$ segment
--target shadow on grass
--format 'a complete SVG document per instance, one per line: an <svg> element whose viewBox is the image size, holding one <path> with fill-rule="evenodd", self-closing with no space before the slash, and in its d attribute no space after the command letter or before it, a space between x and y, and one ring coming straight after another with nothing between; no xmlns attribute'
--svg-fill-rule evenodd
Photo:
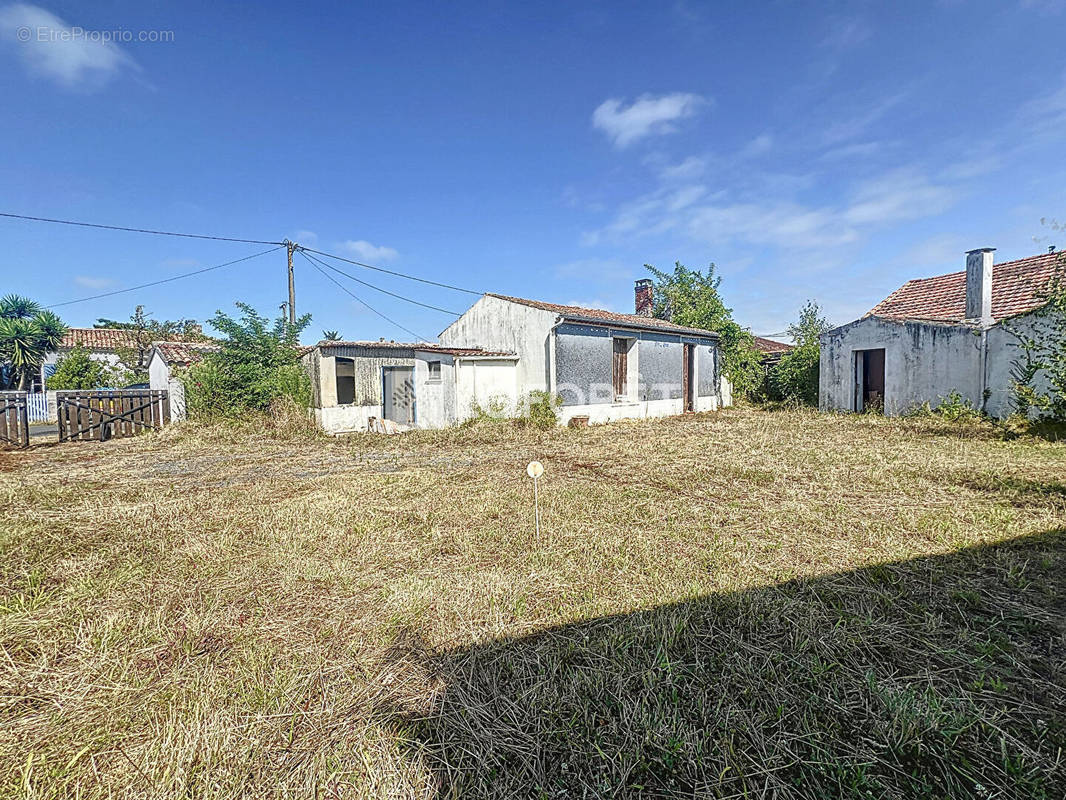
<svg viewBox="0 0 1066 800"><path fill-rule="evenodd" d="M534 635L416 659L441 688L432 713L404 714L407 745L437 772L441 797L933 797L1060 798L1066 795L1066 533L1065 529L1000 544L738 593L718 595L653 610L587 621Z"/></svg>

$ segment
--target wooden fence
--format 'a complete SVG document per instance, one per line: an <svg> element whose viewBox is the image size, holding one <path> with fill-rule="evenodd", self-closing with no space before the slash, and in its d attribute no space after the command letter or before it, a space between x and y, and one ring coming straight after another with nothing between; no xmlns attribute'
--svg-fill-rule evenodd
<svg viewBox="0 0 1066 800"><path fill-rule="evenodd" d="M90 391L60 391L56 393L56 401L60 442L72 440L92 440L105 441L109 439L132 436L147 430L160 428L170 421L169 397L167 390L94 390Z"/></svg>
<svg viewBox="0 0 1066 800"><path fill-rule="evenodd" d="M6 392L0 392L0 447L9 447L23 448L29 445L29 435L26 392Z"/></svg>

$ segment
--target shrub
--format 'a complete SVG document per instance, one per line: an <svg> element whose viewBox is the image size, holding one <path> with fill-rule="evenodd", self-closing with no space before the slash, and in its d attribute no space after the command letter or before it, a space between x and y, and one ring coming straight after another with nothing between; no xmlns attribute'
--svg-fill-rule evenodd
<svg viewBox="0 0 1066 800"><path fill-rule="evenodd" d="M545 391L533 390L526 395L519 401L519 421L524 425L543 430L551 429L558 424L558 416L556 410L562 403L562 398Z"/></svg>
<svg viewBox="0 0 1066 800"><path fill-rule="evenodd" d="M1020 356L1012 364L1011 372L1013 396L1012 403L1016 414L1039 422L1066 423L1066 285L1060 273L1049 288L1047 303L1033 314L1036 324L1030 333L1010 322L1003 327L1016 339L1015 345L1020 351ZM1038 388L1041 375L1046 383L1047 389Z"/></svg>
<svg viewBox="0 0 1066 800"><path fill-rule="evenodd" d="M831 329L831 325L821 314L821 307L815 301L808 301L801 311L797 322L789 326L788 331L795 344L794 348L783 356L767 373L765 396L772 400L796 402L814 406L818 403L819 385L820 335Z"/></svg>
<svg viewBox="0 0 1066 800"><path fill-rule="evenodd" d="M297 346L299 333L310 323L310 315L305 315L295 325L280 317L271 325L266 318L244 303L236 303L243 315L238 321L219 311L208 323L226 337L219 341L220 351L206 354L202 360L178 376L185 387L187 408L191 417L217 417L238 419L252 413L267 413L278 398L287 398L305 410L311 403L311 380L300 363Z"/></svg>
<svg viewBox="0 0 1066 800"><path fill-rule="evenodd" d="M69 354L58 362L55 372L47 380L46 385L48 390L87 390L117 385L121 372L103 362L92 358L89 351L79 342Z"/></svg>
<svg viewBox="0 0 1066 800"><path fill-rule="evenodd" d="M971 422L983 419L983 415L981 411L974 407L968 399L963 398L957 390L953 390L945 397L941 397L940 402L934 410L936 414L947 420L957 422Z"/></svg>

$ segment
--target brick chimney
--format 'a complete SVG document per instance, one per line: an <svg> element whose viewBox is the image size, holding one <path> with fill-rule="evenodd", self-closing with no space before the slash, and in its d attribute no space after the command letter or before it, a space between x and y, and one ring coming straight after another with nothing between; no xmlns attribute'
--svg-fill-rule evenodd
<svg viewBox="0 0 1066 800"><path fill-rule="evenodd" d="M992 322L992 301L993 255L995 248L981 248L967 252L966 267L966 318L988 324Z"/></svg>
<svg viewBox="0 0 1066 800"><path fill-rule="evenodd" d="M635 282L635 314L639 316L649 317L653 316L653 283L651 279L640 279Z"/></svg>

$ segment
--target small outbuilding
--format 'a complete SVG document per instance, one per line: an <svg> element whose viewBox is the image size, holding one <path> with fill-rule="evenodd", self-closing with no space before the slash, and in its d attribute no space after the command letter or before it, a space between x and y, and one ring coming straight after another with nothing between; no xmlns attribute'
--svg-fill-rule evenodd
<svg viewBox="0 0 1066 800"><path fill-rule="evenodd" d="M148 365L150 388L168 390L172 420L184 419L187 414L184 386L174 373L175 369L186 368L199 361L208 353L220 351L220 347L216 344L208 342L192 342L165 341L153 343Z"/></svg>
<svg viewBox="0 0 1066 800"><path fill-rule="evenodd" d="M821 335L820 402L821 410L850 411L881 411L889 415L903 414L926 403L933 407L954 392L976 408L1001 419L1011 412L1012 369L1020 355L1017 334L1030 335L1044 323L1034 313L1047 303L1053 282L1063 271L1062 254L1051 252L994 265L993 247L968 251L965 270L929 278L910 280L860 319Z"/></svg>

